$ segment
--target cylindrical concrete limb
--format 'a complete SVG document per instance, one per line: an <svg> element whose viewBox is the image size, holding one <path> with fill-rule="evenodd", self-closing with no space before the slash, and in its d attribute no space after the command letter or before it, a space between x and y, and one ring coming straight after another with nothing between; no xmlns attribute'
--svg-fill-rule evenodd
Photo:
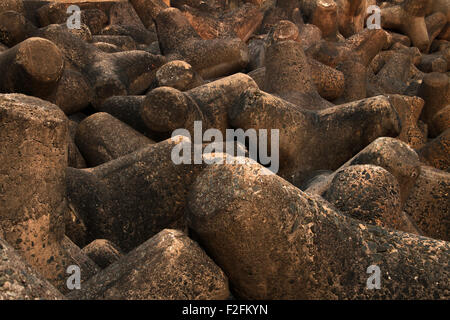
<svg viewBox="0 0 450 320"><path fill-rule="evenodd" d="M185 46L180 48L180 53L185 59L199 74L203 79L213 79L239 72L247 66L249 60L248 49L247 45L244 42L237 38L232 38L230 39L222 39L200 40L189 41L183 45Z"/></svg>
<svg viewBox="0 0 450 320"><path fill-rule="evenodd" d="M146 28L138 14L131 3L128 1L119 1L121 2L114 3L109 11L109 25L102 30L101 34L118 34L127 35L133 38L137 43L141 43L149 45L154 41L157 40L157 36L153 20L152 18L148 27Z"/></svg>
<svg viewBox="0 0 450 320"><path fill-rule="evenodd" d="M29 22L24 16L23 14L15 11L6 11L0 13L0 41L7 45L7 46L11 47L23 41L30 36L30 34L37 28Z"/></svg>
<svg viewBox="0 0 450 320"><path fill-rule="evenodd" d="M158 69L156 73L156 79L158 82L159 86L166 86L171 87L177 89L181 91L185 91L201 85L204 83L203 79L193 70L192 66L183 61L175 60L167 63Z"/></svg>
<svg viewBox="0 0 450 320"><path fill-rule="evenodd" d="M265 88L268 92L282 95L283 93L295 91L305 93L310 93L316 90L313 82L310 77L310 68L300 43L292 41L273 42L266 50L266 56L265 63L266 69Z"/></svg>
<svg viewBox="0 0 450 320"><path fill-rule="evenodd" d="M447 23L447 19L446 15L441 12L435 12L425 18L425 21L428 32L429 38L429 45L427 49L427 53L428 52L434 39L439 35L446 25Z"/></svg>
<svg viewBox="0 0 450 320"><path fill-rule="evenodd" d="M319 0L315 1L315 7L310 18L311 23L317 26L321 29L323 38L330 41L336 41L343 40L342 36L339 33L338 26L337 7L336 3L332 0Z"/></svg>
<svg viewBox="0 0 450 320"><path fill-rule="evenodd" d="M155 142L153 141L124 123L107 113L100 112L92 115L84 120L79 124L75 138L76 143L87 162L89 166L96 166L109 161L128 154Z"/></svg>
<svg viewBox="0 0 450 320"><path fill-rule="evenodd" d="M154 20L162 10L168 8L168 5L161 0L132 0L130 1L137 13L141 19L145 27L148 28L154 24Z"/></svg>
<svg viewBox="0 0 450 320"><path fill-rule="evenodd" d="M406 36L402 34L390 31L388 32L389 36L389 43L386 45L390 48L395 45L397 44L401 44L407 47L411 47L411 41L408 36Z"/></svg>
<svg viewBox="0 0 450 320"><path fill-rule="evenodd" d="M432 1L432 11L435 12L441 12L445 15L447 19L447 23L446 25L438 36L439 39L450 41L450 2L446 0L436 0Z"/></svg>
<svg viewBox="0 0 450 320"><path fill-rule="evenodd" d="M381 29L371 30L365 29L349 38L343 43L336 43L323 41L314 46L310 47L306 52L308 55L325 64L332 67L336 67L341 61L350 60L360 63L365 66L368 66L374 57L385 47L388 42L388 37L387 32Z"/></svg>
<svg viewBox="0 0 450 320"><path fill-rule="evenodd" d="M334 170L378 137L397 135L400 130L400 120L396 111L386 96L381 96L365 99L315 112L301 109L286 101L259 90L249 89L243 93L241 97L229 111L230 124L234 127L245 129L279 129L280 145L280 175L299 186L310 171L317 170Z"/></svg>
<svg viewBox="0 0 450 320"><path fill-rule="evenodd" d="M338 20L339 30L342 35L347 38L363 30L364 28L366 14L368 3L367 5L367 0L336 0L337 6Z"/></svg>
<svg viewBox="0 0 450 320"><path fill-rule="evenodd" d="M429 47L430 41L427 28L424 17L427 11L427 8L430 4L430 0L407 0L401 3L401 4L381 9L381 17L382 27L388 29L395 29L401 31L410 37L414 46L420 49L421 52L426 52Z"/></svg>
<svg viewBox="0 0 450 320"><path fill-rule="evenodd" d="M450 187L450 173L427 166L422 166L420 175L417 179L404 206L404 211L411 216L413 220L419 227L423 231L426 236L447 241L450 241L450 203L449 199Z"/></svg>
<svg viewBox="0 0 450 320"><path fill-rule="evenodd" d="M367 97L366 86L366 82L367 74L366 67L360 63L351 60L347 60L342 62L338 65L336 69L342 72L344 76L345 82L343 93L336 103L346 103L354 101L363 99Z"/></svg>
<svg viewBox="0 0 450 320"><path fill-rule="evenodd" d="M160 87L153 90L147 94L142 104L141 111L141 115L142 119L149 129L161 132L169 132L177 129L178 128L184 128L186 122L193 110L188 106L192 105L184 93L174 88L168 87Z"/></svg>
<svg viewBox="0 0 450 320"><path fill-rule="evenodd" d="M270 45L276 42L286 41L290 40L295 41L299 41L299 28L292 22L288 20L281 20L270 30L266 38L266 45Z"/></svg>
<svg viewBox="0 0 450 320"><path fill-rule="evenodd" d="M66 260L58 242L64 237L63 212L66 208L65 193L65 170L67 166L67 124L64 114L57 106L36 98L13 94L8 95L0 95L0 124L2 128L0 132L0 191L0 224L5 236L5 240L14 246L25 258L32 265L46 278L60 286L64 284Z"/></svg>
<svg viewBox="0 0 450 320"><path fill-rule="evenodd" d="M75 113L82 110L87 107L90 103L94 101L94 92L86 78L79 72L65 67L63 72L54 92L48 97L45 99L57 105L68 115Z"/></svg>
<svg viewBox="0 0 450 320"><path fill-rule="evenodd" d="M307 22L311 23L319 27L322 32L323 38L330 41L336 41L343 40L343 36L339 34L338 25L338 15L337 17L338 8L335 1L329 0L301 0L301 10L307 18Z"/></svg>
<svg viewBox="0 0 450 320"><path fill-rule="evenodd" d="M422 84L419 89L418 95L425 100L425 105L422 112L421 118L426 124L430 123L434 115L450 103L450 81L448 76L444 74L440 73L431 73L424 76Z"/></svg>
<svg viewBox="0 0 450 320"><path fill-rule="evenodd" d="M317 91L322 98L332 101L338 98L343 94L345 81L343 73L320 62L312 58L308 58L308 62L311 70L311 77L317 89ZM253 79L261 90L265 91L265 80L266 68L262 67L248 73Z"/></svg>
<svg viewBox="0 0 450 320"><path fill-rule="evenodd" d="M322 41L322 35L320 29L316 26L312 24L305 24L299 27L299 29L300 34L299 35L299 40L298 40L302 45L303 49L306 50Z"/></svg>
<svg viewBox="0 0 450 320"><path fill-rule="evenodd" d="M245 68L249 61L249 56L248 49L245 43L238 38L216 39L203 40L192 27L189 22L177 8L169 8L162 11L157 17L156 22L161 50L166 56L171 54L182 58L188 63L205 79L211 79L237 72Z"/></svg>
<svg viewBox="0 0 450 320"><path fill-rule="evenodd" d="M445 130L450 129L450 104L449 104L434 115L432 119L431 124L429 127L430 131L430 135L434 137L440 134L445 131Z"/></svg>
<svg viewBox="0 0 450 320"><path fill-rule="evenodd" d="M120 249L115 244L110 241L103 239L96 239L90 243L82 249L83 253L87 255L91 259L101 268L103 269L120 259L123 255Z"/></svg>
<svg viewBox="0 0 450 320"><path fill-rule="evenodd" d="M87 227L89 242L98 239L106 239L112 241L123 250L127 252L139 245L161 230L178 221L183 220L185 201L187 190L198 172L204 167L200 164L193 166L191 140L186 137L178 136L159 143L145 147L139 150L91 169L80 170L71 168L67 169L67 191L69 200L73 209L83 220ZM177 147L187 145L191 150L188 155L192 161L188 164L175 164L172 160L172 151Z"/></svg>
<svg viewBox="0 0 450 320"><path fill-rule="evenodd" d="M450 20L450 3L446 0L436 0L432 1L432 6L431 8L432 12L441 12L445 14L448 20L449 18Z"/></svg>
<svg viewBox="0 0 450 320"><path fill-rule="evenodd" d="M316 86L317 90L321 97L330 101L332 101L338 98L343 94L345 86L345 77L342 72L330 67L325 65L314 59L308 57L308 61L310 66L312 79Z"/></svg>
<svg viewBox="0 0 450 320"><path fill-rule="evenodd" d="M365 223L402 231L407 232L411 232L408 221L406 221L401 209L401 196L399 184L393 175L383 168L372 165L354 165L342 169L336 172L328 189L324 194L324 198L332 204L342 213Z"/></svg>
<svg viewBox="0 0 450 320"><path fill-rule="evenodd" d="M419 69L424 72L427 73L435 72L444 73L446 72L448 68L448 64L446 59L444 59L441 55L437 54L427 55L424 54L420 63L418 66Z"/></svg>
<svg viewBox="0 0 450 320"><path fill-rule="evenodd" d="M140 116L140 108L145 96L114 96L105 100L101 105L97 107L98 111L108 113L132 127L136 130L142 133L146 131L146 127Z"/></svg>
<svg viewBox="0 0 450 320"><path fill-rule="evenodd" d="M51 93L56 86L62 74L64 66L63 56L57 46L48 40L40 38L30 38L11 48L0 53L0 73L2 76L0 79L0 92L18 92L40 97L45 97Z"/></svg>
<svg viewBox="0 0 450 320"><path fill-rule="evenodd" d="M264 89L271 93L277 94L288 101L297 105L305 109L316 110L322 110L333 105L325 100L318 94L317 89L311 76L311 69L300 43L290 40L291 41L274 42L267 48L265 56L265 63L266 69L264 85Z"/></svg>
<svg viewBox="0 0 450 320"><path fill-rule="evenodd" d="M388 33L381 29L366 29L354 35L346 40L346 47L351 50L347 53L351 56L353 51L355 52L354 58L356 58L358 62L362 63L364 66L368 66L374 57L385 47L388 42ZM353 57L350 58L348 55L344 54L343 60L353 59Z"/></svg>
<svg viewBox="0 0 450 320"><path fill-rule="evenodd" d="M329 186L335 174L344 168L353 165L369 164L382 167L388 171L399 181L402 204L406 201L411 189L420 173L421 163L417 154L412 148L405 143L395 138L380 137L374 141L334 172L321 181L309 187L306 191L308 193L314 193L322 196Z"/></svg>
<svg viewBox="0 0 450 320"><path fill-rule="evenodd" d="M427 139L426 134L424 134L418 124L419 118L423 108L424 104L424 100L416 96L412 97L407 96L403 95L399 95L393 94L394 95L389 95L389 99L399 115L401 120L401 132L397 138L409 144L412 148L416 149L422 147L426 143Z"/></svg>
<svg viewBox="0 0 450 320"><path fill-rule="evenodd" d="M213 259L228 275L236 296L243 299L449 299L450 273L448 263L450 256L450 246L448 242L435 240L406 233L394 232L375 226L367 225L334 211L328 203L319 197L306 194L276 175L268 175L268 170L253 161L243 165L230 164L213 165L205 169L193 185L189 197L189 224L199 237ZM367 283L375 284L369 277L375 272L369 266L379 266L380 290L368 290Z"/></svg>
<svg viewBox="0 0 450 320"><path fill-rule="evenodd" d="M417 151L421 160L426 164L430 165L436 168L441 170L448 171L450 167L450 129L447 129L434 139L430 141L425 145Z"/></svg>
<svg viewBox="0 0 450 320"><path fill-rule="evenodd" d="M161 51L165 54L175 51L187 41L195 39L199 40L201 38L183 14L177 8L167 8L159 13L155 19L157 28Z"/></svg>
<svg viewBox="0 0 450 320"><path fill-rule="evenodd" d="M450 44L448 41L439 39L435 39L437 40L434 40L430 49L431 49L431 52L436 52L443 51L449 48L450 48Z"/></svg>
<svg viewBox="0 0 450 320"><path fill-rule="evenodd" d="M2 0L0 4L0 12L9 11L23 12L24 9L23 0Z"/></svg>
<svg viewBox="0 0 450 320"><path fill-rule="evenodd" d="M413 67L412 58L408 55L401 53L402 52L389 51L390 54L386 54L386 58L380 53L375 61L379 60L375 68L381 67L381 70L374 70L376 73L375 80L372 81L374 86L378 89L380 93L387 94L403 93L404 92L411 75L411 68Z"/></svg>
<svg viewBox="0 0 450 320"><path fill-rule="evenodd" d="M215 128L221 130L224 135L225 131L229 127L228 122L228 111L244 91L250 88L257 88L256 83L247 75L239 73L203 85L184 92L168 87L160 87L155 89L148 93L142 104L141 114L144 121L151 130L162 132L171 132L178 128L184 128L189 130L193 130L194 120L202 121L203 129Z"/></svg>

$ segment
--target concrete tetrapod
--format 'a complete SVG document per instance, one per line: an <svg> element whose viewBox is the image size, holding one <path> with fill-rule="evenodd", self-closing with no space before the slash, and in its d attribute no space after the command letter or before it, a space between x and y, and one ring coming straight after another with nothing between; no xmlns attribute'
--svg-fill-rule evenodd
<svg viewBox="0 0 450 320"><path fill-rule="evenodd" d="M63 216L68 209L65 194L65 172L67 165L67 142L68 130L66 118L61 110L56 106L40 99L17 94L0 95L0 142L0 214L0 229L3 233L2 238L12 245L25 259L32 266L45 278L60 289L65 287L66 269L70 264L76 264L72 257L71 252L67 252L64 246L64 225Z"/></svg>
<svg viewBox="0 0 450 320"><path fill-rule="evenodd" d="M235 128L250 129L279 129L280 176L300 186L309 173L315 170L335 170L363 148L380 136L395 136L399 134L401 123L397 112L388 97L380 96L361 100L315 112L302 109L282 99L256 89L249 89L242 94L240 98L229 111L230 124Z"/></svg>
<svg viewBox="0 0 450 320"><path fill-rule="evenodd" d="M177 8L168 8L161 11L156 18L157 29L161 52L171 60L183 60L190 64L199 74L203 79L212 79L238 72L246 66L249 60L248 49L245 43L240 38L218 39L202 39L191 25L185 16Z"/></svg>
<svg viewBox="0 0 450 320"><path fill-rule="evenodd" d="M401 232L389 231L380 227L367 225L347 217L335 210L323 199L303 192L252 160L243 165L210 165L200 174L191 188L188 204L189 211L188 218L190 227L194 230L210 255L228 276L236 296L243 299L437 299L448 299L450 282L448 263L450 256L450 243ZM378 266L380 270L380 290L368 290L369 266Z"/></svg>
<svg viewBox="0 0 450 320"><path fill-rule="evenodd" d="M71 299L114 299L137 300L167 300L171 299L180 300L201 300L210 299L215 300L228 298L229 294L227 278L223 272L205 253L200 246L180 231L176 230L165 229L123 257L100 272L83 285L82 289L67 295Z"/></svg>

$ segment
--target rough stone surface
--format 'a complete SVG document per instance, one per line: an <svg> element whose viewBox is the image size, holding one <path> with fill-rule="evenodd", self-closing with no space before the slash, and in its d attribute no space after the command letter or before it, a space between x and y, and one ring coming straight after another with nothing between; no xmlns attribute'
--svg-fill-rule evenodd
<svg viewBox="0 0 450 320"><path fill-rule="evenodd" d="M0 95L0 124L2 128L0 132L0 191L0 225L3 232L3 238L24 256L25 260L34 267L47 279L57 286L64 285L60 282L65 276L65 267L70 261L60 244L64 234L63 214L66 206L65 191L65 170L67 166L67 140L68 131L66 119L63 113L57 106L39 99L18 94Z"/></svg>
<svg viewBox="0 0 450 320"><path fill-rule="evenodd" d="M437 137L429 142L417 151L421 160L421 161L438 169L446 171L449 171L450 167L450 129L447 129L441 134Z"/></svg>
<svg viewBox="0 0 450 320"><path fill-rule="evenodd" d="M159 68L156 74L156 77L159 85L162 86L172 87L181 91L185 91L193 88L203 84L203 80L192 68L189 64L183 61L176 60L169 62L160 68Z"/></svg>
<svg viewBox="0 0 450 320"><path fill-rule="evenodd" d="M90 166L96 166L126 155L155 142L145 136L109 114L102 112L98 112L84 119L78 126L75 138L76 143L87 162Z"/></svg>
<svg viewBox="0 0 450 320"><path fill-rule="evenodd" d="M107 240L103 239L97 239L92 242L83 248L82 252L96 263L99 267L103 269L115 262L119 260L123 255L120 249L113 243Z"/></svg>
<svg viewBox="0 0 450 320"><path fill-rule="evenodd" d="M400 187L397 181L393 175L383 168L371 165L358 165L346 167L335 174L330 186L323 197L332 204L342 213L365 223L402 231L410 232L408 221L405 221L401 208L401 202Z"/></svg>
<svg viewBox="0 0 450 320"><path fill-rule="evenodd" d="M227 277L204 252L199 246L180 231L165 229L140 246L96 275L83 285L82 289L68 295L69 299L117 299L150 300L173 299L179 300L216 299L226 299L229 294Z"/></svg>
<svg viewBox="0 0 450 320"><path fill-rule="evenodd" d="M69 201L73 209L82 219L87 226L88 234L88 242L97 239L106 239L111 241L124 251L128 252L163 229L179 221L179 227L184 226L183 220L186 197L188 189L196 175L204 166L186 164L176 165L171 159L172 149L178 144L191 142L185 137L177 136L134 152L91 169L67 169L67 191Z"/></svg>
<svg viewBox="0 0 450 320"><path fill-rule="evenodd" d="M450 7L448 0L0 0L0 299L64 299L64 293L75 299L450 299L449 267ZM68 283L71 265L81 269L81 290L72 290ZM67 22L77 22L76 15L67 11L72 4L80 7L80 28L73 29ZM380 267L381 289L371 291L367 284L375 279ZM373 4L381 9L381 29L370 27L376 20Z"/></svg>
<svg viewBox="0 0 450 320"><path fill-rule="evenodd" d="M9 244L7 244L4 240L0 239L0 300L61 300L66 298L61 293L46 280L36 273Z"/></svg>
<svg viewBox="0 0 450 320"><path fill-rule="evenodd" d="M141 107L141 113L142 119L149 129L160 132L172 132L179 128L184 128L190 131L192 137L193 131L194 121L202 121L202 126L204 130L211 128L219 129L225 137L226 129L230 127L228 115L234 104L247 89L258 89L257 84L248 76L242 73L238 73L233 75L216 80L184 92L168 87L160 87L153 90L146 95Z"/></svg>
<svg viewBox="0 0 450 320"><path fill-rule="evenodd" d="M244 42L238 38L216 39L211 39L203 40L189 23L185 16L177 8L168 8L161 11L156 18L156 22L161 50L164 55L171 55L177 57L181 57L188 63L205 79L215 78L237 72L243 69L247 64L249 60L248 49Z"/></svg>
<svg viewBox="0 0 450 320"><path fill-rule="evenodd" d="M426 166L422 166L420 175L417 179L404 206L404 211L411 216L413 220L424 233L427 236L437 239L442 239L446 241L450 241L450 173Z"/></svg>
<svg viewBox="0 0 450 320"><path fill-rule="evenodd" d="M314 113L308 110L304 110L286 101L259 90L249 89L242 94L240 99L229 111L230 125L246 130L252 128L256 129L279 128L279 142L280 166L279 175L297 185L301 185L309 172L316 170L334 170L377 138L381 136L398 135L401 123L397 113L387 97L381 96L362 100L326 109Z"/></svg>
<svg viewBox="0 0 450 320"><path fill-rule="evenodd" d="M399 183L402 203L406 201L411 189L414 185L417 178L420 175L421 163L417 154L412 148L405 143L397 139L393 138L381 137L374 141L335 171L306 189L306 192L323 195L329 186L336 172L344 168L353 165L369 164L381 167L390 172L396 179Z"/></svg>
<svg viewBox="0 0 450 320"><path fill-rule="evenodd" d="M189 196L189 223L211 256L228 276L236 297L248 299L396 299L447 299L449 295L449 272L448 263L450 252L449 243L400 232L391 231L375 226L367 225L349 218L334 210L322 198L304 193L276 175L272 175L260 165L251 161L246 165L212 165L205 169L195 182ZM367 269L370 265L379 265L383 284L379 290L366 289Z"/></svg>
<svg viewBox="0 0 450 320"><path fill-rule="evenodd" d="M26 40L7 50L0 53L0 72L2 76L0 80L0 92L15 92L22 93L44 98L54 90L62 74L64 63L62 54L55 44L45 39L34 37Z"/></svg>

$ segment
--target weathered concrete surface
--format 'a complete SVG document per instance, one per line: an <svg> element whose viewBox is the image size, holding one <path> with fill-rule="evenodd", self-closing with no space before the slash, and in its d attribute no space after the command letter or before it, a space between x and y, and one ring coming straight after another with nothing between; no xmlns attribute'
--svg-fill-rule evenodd
<svg viewBox="0 0 450 320"><path fill-rule="evenodd" d="M280 165L279 175L297 185L301 185L309 173L315 170L335 170L378 137L398 135L401 127L401 122L397 112L387 96L381 96L360 100L314 112L303 109L282 99L257 89L247 89L229 111L230 125L246 130L251 128L256 130L269 128L279 130L280 139L279 143Z"/></svg>
<svg viewBox="0 0 450 320"><path fill-rule="evenodd" d="M78 126L75 137L75 141L85 159L90 166L96 166L129 154L155 142L135 130L126 124L115 118L110 114L102 112L98 112L84 119Z"/></svg>
<svg viewBox="0 0 450 320"><path fill-rule="evenodd" d="M61 280L65 272L64 265L68 262L59 244L64 234L64 229L62 217L66 203L65 198L65 169L67 165L67 124L64 114L57 106L34 97L16 94L0 95L0 124L2 128L0 132L0 195L0 224L4 234L4 239L15 247L25 258L34 267L46 278L54 283Z"/></svg>
<svg viewBox="0 0 450 320"><path fill-rule="evenodd" d="M450 173L426 166L421 166L421 172L414 185L404 206L405 212L409 214L425 235L437 239L442 239L450 242Z"/></svg>
<svg viewBox="0 0 450 320"><path fill-rule="evenodd" d="M42 300L61 300L66 298L61 293L46 280L36 273L10 245L0 238L0 300L33 300L37 299Z"/></svg>
<svg viewBox="0 0 450 320"><path fill-rule="evenodd" d="M204 252L197 244L180 231L167 229L162 231L113 264L102 271L85 283L82 288L68 295L69 299L93 299L158 300L169 299L183 300L226 299L229 295L227 277Z"/></svg>
<svg viewBox="0 0 450 320"><path fill-rule="evenodd" d="M399 184L394 176L382 167L370 165L357 165L350 166L338 171L335 175L330 186L323 197L332 204L342 213L365 223L407 232L411 232L409 221L406 221L402 211L400 188Z"/></svg>
<svg viewBox="0 0 450 320"><path fill-rule="evenodd" d="M184 164L176 165L171 158L173 148L182 143L190 143L189 138L178 136L139 150L127 155L90 169L67 169L67 193L69 201L73 209L82 219L87 227L88 233L87 240L104 239L112 241L124 251L128 252L163 229L172 226L182 227L187 192L196 175L202 169L203 165Z"/></svg>
<svg viewBox="0 0 450 320"><path fill-rule="evenodd" d="M368 225L344 216L319 197L310 195L301 191L253 161L245 165L211 165L201 173L192 187L189 198L189 222L210 255L228 276L237 297L248 299L448 299L450 295L449 269L450 247L448 242L435 240L406 233L389 231L380 227ZM372 265L380 266L381 273L381 289L368 291L366 284L368 277L367 268Z"/></svg>
<svg viewBox="0 0 450 320"><path fill-rule="evenodd" d="M97 239L92 242L86 246L82 249L83 253L93 260L101 268L106 268L106 267L120 259L123 255L120 249L113 243L107 240L103 239Z"/></svg>

